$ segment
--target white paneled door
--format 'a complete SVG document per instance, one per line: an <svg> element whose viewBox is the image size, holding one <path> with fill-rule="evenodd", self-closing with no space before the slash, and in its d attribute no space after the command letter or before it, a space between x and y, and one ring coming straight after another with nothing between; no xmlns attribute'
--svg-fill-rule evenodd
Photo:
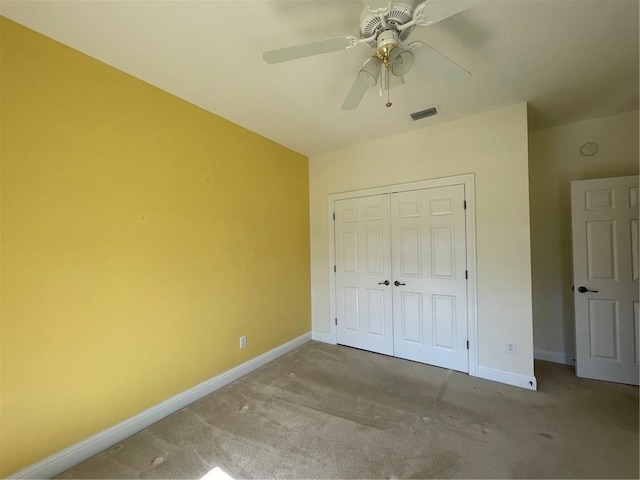
<svg viewBox="0 0 640 480"><path fill-rule="evenodd" d="M640 372L639 277L640 273L638 253L639 231L638 217L639 199L638 176L572 181L572 212L576 353L576 374L582 377L638 385Z"/></svg>
<svg viewBox="0 0 640 480"><path fill-rule="evenodd" d="M336 300L336 312L340 320L337 324L337 333L338 343L389 355L393 355L392 316L391 259L389 199L388 195L374 196L335 201Z"/></svg>
<svg viewBox="0 0 640 480"><path fill-rule="evenodd" d="M450 186L392 194L391 207L394 294L393 299L394 323L394 356L466 372L468 371L467 336L465 212L464 207L464 185Z"/></svg>
<svg viewBox="0 0 640 480"><path fill-rule="evenodd" d="M469 367L468 357L465 205L465 185L446 186L335 201L336 305L337 343L466 372Z"/></svg>

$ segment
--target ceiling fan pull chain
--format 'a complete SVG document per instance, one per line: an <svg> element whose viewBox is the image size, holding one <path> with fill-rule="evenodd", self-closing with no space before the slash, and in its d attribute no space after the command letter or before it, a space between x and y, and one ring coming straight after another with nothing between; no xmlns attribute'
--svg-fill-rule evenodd
<svg viewBox="0 0 640 480"><path fill-rule="evenodd" d="M392 106L392 102L390 100L390 94L389 75L388 69L387 67L386 77L386 81L387 97L387 101L385 105L386 107L390 107Z"/></svg>

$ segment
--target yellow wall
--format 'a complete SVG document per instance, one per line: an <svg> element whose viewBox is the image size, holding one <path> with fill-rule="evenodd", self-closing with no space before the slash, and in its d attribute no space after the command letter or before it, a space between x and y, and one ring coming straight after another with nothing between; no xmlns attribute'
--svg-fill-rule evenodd
<svg viewBox="0 0 640 480"><path fill-rule="evenodd" d="M308 160L300 155L6 19L1 19L2 303L1 475L7 475L310 330ZM248 348L240 351L237 340L242 333L248 335Z"/></svg>

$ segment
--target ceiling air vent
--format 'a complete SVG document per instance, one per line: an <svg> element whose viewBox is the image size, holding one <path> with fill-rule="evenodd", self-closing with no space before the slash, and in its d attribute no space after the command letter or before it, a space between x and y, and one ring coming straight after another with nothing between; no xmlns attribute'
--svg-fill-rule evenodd
<svg viewBox="0 0 640 480"><path fill-rule="evenodd" d="M415 112L410 114L411 118L415 121L424 118L432 116L437 115L438 112L435 106L421 111Z"/></svg>

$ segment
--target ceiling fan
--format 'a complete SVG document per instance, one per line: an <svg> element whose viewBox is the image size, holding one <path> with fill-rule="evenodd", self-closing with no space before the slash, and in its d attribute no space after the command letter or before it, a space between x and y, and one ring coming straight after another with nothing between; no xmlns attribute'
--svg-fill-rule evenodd
<svg viewBox="0 0 640 480"><path fill-rule="evenodd" d="M342 105L342 110L351 110L358 107L369 87L376 85L382 75L381 90L387 90L387 108L392 105L389 99L390 74L399 79L399 83L404 83L403 76L410 71L415 62L417 67L436 74L446 80L455 81L470 75L468 71L441 53L421 41L406 43L415 27L426 27L441 21L473 6L479 0L426 0L416 5L416 0L364 0L364 7L360 20L360 32L358 36L349 35L263 52L263 59L270 64L277 63L352 48L364 43L375 50L372 56L366 60L360 68L354 81Z"/></svg>

